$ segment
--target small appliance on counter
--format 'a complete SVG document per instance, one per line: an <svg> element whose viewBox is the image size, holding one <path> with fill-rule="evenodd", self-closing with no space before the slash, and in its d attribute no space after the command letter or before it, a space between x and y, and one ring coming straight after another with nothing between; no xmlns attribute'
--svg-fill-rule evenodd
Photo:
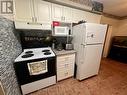
<svg viewBox="0 0 127 95"><path fill-rule="evenodd" d="M68 50L73 50L73 44L71 42L73 38L71 36L67 36L67 42L65 46L65 49Z"/></svg>
<svg viewBox="0 0 127 95"><path fill-rule="evenodd" d="M69 44L66 44L65 49L68 50L73 50L73 44L69 43L71 44L67 43Z"/></svg>
<svg viewBox="0 0 127 95"><path fill-rule="evenodd" d="M23 47L23 51L15 60L14 66L18 81L19 85L20 85L21 89L23 95L46 87L51 85L56 84L56 56L52 49L49 47L50 45L48 42L53 38L49 37L46 37L44 40L43 37L31 36L30 37L26 36L24 36L22 45ZM46 39L46 44L45 42Z"/></svg>

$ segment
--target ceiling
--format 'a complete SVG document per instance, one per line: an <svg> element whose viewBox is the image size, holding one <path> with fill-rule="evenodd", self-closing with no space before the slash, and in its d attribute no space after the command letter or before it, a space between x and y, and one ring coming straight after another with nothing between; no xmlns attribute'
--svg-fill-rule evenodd
<svg viewBox="0 0 127 95"><path fill-rule="evenodd" d="M123 17L127 16L127 0L93 0L99 2L100 2L104 4L104 13L106 13L116 16Z"/></svg>

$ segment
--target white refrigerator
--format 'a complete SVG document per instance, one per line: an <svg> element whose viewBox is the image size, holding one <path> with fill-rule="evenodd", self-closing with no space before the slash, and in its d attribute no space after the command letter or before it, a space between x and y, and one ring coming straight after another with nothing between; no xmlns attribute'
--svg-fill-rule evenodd
<svg viewBox="0 0 127 95"><path fill-rule="evenodd" d="M76 68L77 66L76 73L76 77L78 80L82 80L84 79L98 74L101 58L103 47L105 39L105 37L107 29L107 25L98 24L94 23L83 23L78 25L77 25L73 27L73 40L74 48L77 52L76 57Z"/></svg>

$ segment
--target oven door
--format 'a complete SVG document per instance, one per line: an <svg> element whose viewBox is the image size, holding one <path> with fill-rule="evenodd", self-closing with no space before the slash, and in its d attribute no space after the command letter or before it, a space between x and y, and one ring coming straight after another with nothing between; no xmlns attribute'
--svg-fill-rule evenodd
<svg viewBox="0 0 127 95"><path fill-rule="evenodd" d="M39 80L46 78L51 77L56 75L56 57L53 57L49 58L45 58L33 60L21 62L14 63L14 66L15 70L18 80L19 84L21 85L33 82Z"/></svg>
<svg viewBox="0 0 127 95"><path fill-rule="evenodd" d="M44 61L40 61L28 63L27 64L30 76L31 75L36 75L43 74L47 72L48 72L47 64L47 60L42 60Z"/></svg>

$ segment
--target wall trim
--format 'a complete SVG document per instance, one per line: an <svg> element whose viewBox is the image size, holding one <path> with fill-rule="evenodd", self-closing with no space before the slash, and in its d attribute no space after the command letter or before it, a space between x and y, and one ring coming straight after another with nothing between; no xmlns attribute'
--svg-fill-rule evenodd
<svg viewBox="0 0 127 95"><path fill-rule="evenodd" d="M122 20L127 19L127 16L123 16L121 17L122 16L117 16L110 14L106 13L102 13L102 15L108 17L113 18L118 20Z"/></svg>

